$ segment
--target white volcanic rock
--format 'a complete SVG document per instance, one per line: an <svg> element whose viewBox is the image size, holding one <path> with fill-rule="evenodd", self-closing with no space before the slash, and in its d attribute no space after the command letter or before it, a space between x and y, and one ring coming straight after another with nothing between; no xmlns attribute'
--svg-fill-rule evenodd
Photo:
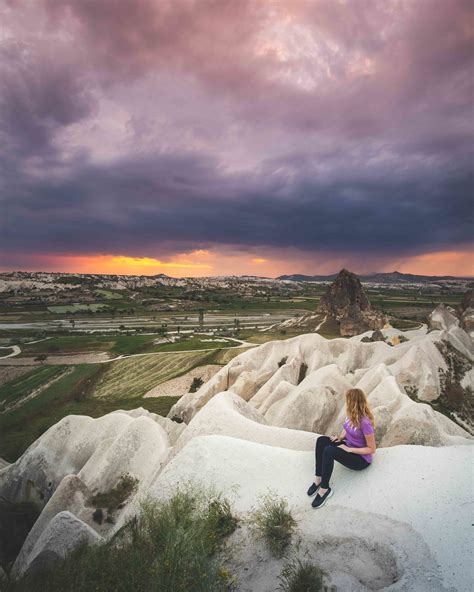
<svg viewBox="0 0 474 592"><path fill-rule="evenodd" d="M447 330L451 327L455 326L459 326L459 321L454 313L454 309L446 306L445 304L441 303L429 314L428 321L429 329L432 330L438 329L439 330Z"/></svg>
<svg viewBox="0 0 474 592"><path fill-rule="evenodd" d="M285 449L230 437L213 435L195 437L168 463L148 492L159 498L171 496L177 482L211 484L221 491L236 491L235 509L244 515L256 505L258 496L270 489L287 499L295 517L299 520L303 542L316 562L320 561L319 549L325 549L325 556L331 554L331 574L336 582L346 582L346 590L454 590L467 592L470 588L471 560L470 556L472 509L468 508L472 496L470 480L474 451L473 446L453 446L438 448L419 446L398 446L377 451L372 466L361 472L353 472L336 463L332 481L334 495L324 508L317 511L312 508L306 492L314 474L314 452ZM383 566L389 567L397 581L391 584L389 573L383 581ZM248 587L244 589L272 590L267 577L265 587ZM440 476L450 486L440 488ZM247 573L252 583L252 568Z"/></svg>
<svg viewBox="0 0 474 592"><path fill-rule="evenodd" d="M140 480L144 479L152 471L159 467L169 450L169 442L166 432L150 418L141 416L135 419L112 440L103 440L89 458L78 474L79 478L92 490L97 482L101 482L101 490L106 491L112 488L118 481L122 473L127 473Z"/></svg>
<svg viewBox="0 0 474 592"><path fill-rule="evenodd" d="M10 463L9 463L5 460L2 458L0 458L0 471L6 467L9 466Z"/></svg>
<svg viewBox="0 0 474 592"><path fill-rule="evenodd" d="M111 413L120 413L128 415L133 418L137 418L143 416L148 417L161 426L165 431L167 433L170 444L173 445L185 428L185 425L172 421L168 418L151 412L141 407L130 411L118 410Z"/></svg>
<svg viewBox="0 0 474 592"><path fill-rule="evenodd" d="M299 450L313 450L316 434L300 430L276 427L268 424L260 412L232 392L222 392L211 399L194 417L176 443L168 460L174 457L184 446L191 439L197 436L212 434L218 434L230 436L273 446Z"/></svg>
<svg viewBox="0 0 474 592"><path fill-rule="evenodd" d="M376 402L379 445L393 443L443 445L469 436L465 431L451 422L447 424L436 411L410 399L405 388L415 393L418 401L434 401L441 393L440 373L447 370L446 362L436 344L442 342L443 336L463 354L471 344L469 336L454 322L447 329L413 332L408 341L392 346L384 342L361 342L358 338L328 340L317 334L308 334L281 341L269 342L236 357L195 393L190 393L179 400L170 411L169 417L178 416L189 422L198 411L219 392L226 390L241 396L262 413L268 423L277 426L321 433L340 430L345 414L345 392L352 386L362 388L368 395L380 385L384 385L377 393ZM304 378L297 384L305 372L299 376L304 365L306 369Z"/></svg>
<svg viewBox="0 0 474 592"><path fill-rule="evenodd" d="M441 332L441 339L448 341L451 345L472 362L474 361L474 353L473 342L470 336L461 328L457 326L451 326L450 328Z"/></svg>
<svg viewBox="0 0 474 592"><path fill-rule="evenodd" d="M47 525L37 540L28 556L20 563L15 564L14 574L19 577L28 571L32 571L49 565L59 558L65 557L79 545L84 543L91 544L102 542L102 538L92 529L68 511L64 511L55 515Z"/></svg>
<svg viewBox="0 0 474 592"><path fill-rule="evenodd" d="M90 491L76 475L67 475L62 480L58 487L54 492L30 531L14 564L13 572L17 575L23 573L27 565L31 562L35 547L40 537L54 517L61 512L68 511L77 517L82 518L87 501L90 495Z"/></svg>
<svg viewBox="0 0 474 592"><path fill-rule="evenodd" d="M0 472L0 494L13 501L33 500L41 503L47 500L66 475L78 474L84 482L94 488L99 483L102 488L112 487L122 472L128 472L140 479L159 468L170 449L172 444L166 430L160 424L164 422L170 424L169 431L173 436L173 442L184 427L173 427L180 425L164 417L155 422L155 415L139 409L132 412L117 411L96 419L84 416L67 416L44 433L36 442L32 444L17 462L8 466Z"/></svg>
<svg viewBox="0 0 474 592"><path fill-rule="evenodd" d="M289 392L293 386L297 384L301 363L295 358L289 361L282 359L279 363L279 368L258 390L252 398L252 403L261 411L265 411L268 406L268 401L272 399L278 400L284 392ZM277 395L278 387L283 384L289 385L289 391L286 387Z"/></svg>
<svg viewBox="0 0 474 592"><path fill-rule="evenodd" d="M446 364L441 354L432 341L427 339L423 340L419 340L413 343L407 342L401 344L397 346L398 359L391 364L386 365L392 375L396 377L400 385L407 386L416 386L417 390L417 395L420 400L430 401L436 399L440 393L440 385L439 368L446 370Z"/></svg>

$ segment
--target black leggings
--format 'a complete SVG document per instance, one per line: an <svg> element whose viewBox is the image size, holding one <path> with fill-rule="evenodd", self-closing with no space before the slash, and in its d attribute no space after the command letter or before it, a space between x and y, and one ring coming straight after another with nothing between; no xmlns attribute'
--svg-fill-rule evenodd
<svg viewBox="0 0 474 592"><path fill-rule="evenodd" d="M335 460L347 467L354 470L362 470L371 464L360 455L337 448L345 441L340 441L332 442L328 436L319 436L316 441L315 454L316 466L315 475L321 477L321 487L326 490L329 486L329 480L332 474Z"/></svg>

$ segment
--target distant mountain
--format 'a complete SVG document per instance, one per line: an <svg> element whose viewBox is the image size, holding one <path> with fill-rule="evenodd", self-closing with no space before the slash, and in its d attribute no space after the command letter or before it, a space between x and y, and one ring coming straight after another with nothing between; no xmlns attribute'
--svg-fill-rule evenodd
<svg viewBox="0 0 474 592"><path fill-rule="evenodd" d="M358 276L362 282L369 282L390 284L405 283L430 283L438 281L442 281L473 280L473 277L466 276L462 277L458 276L428 276L411 274L396 271L392 272L375 272L370 274ZM324 275L314 275L295 274L291 275L286 275L278 276L276 279L299 282L311 281L312 282L330 282L335 280L338 274Z"/></svg>

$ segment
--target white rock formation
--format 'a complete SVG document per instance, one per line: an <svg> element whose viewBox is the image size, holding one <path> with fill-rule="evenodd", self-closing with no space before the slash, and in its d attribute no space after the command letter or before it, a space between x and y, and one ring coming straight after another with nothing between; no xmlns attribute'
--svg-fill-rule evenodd
<svg viewBox="0 0 474 592"><path fill-rule="evenodd" d="M93 492L106 490L115 484L121 473L127 472L140 480L149 472L160 468L179 434L187 427L142 409L131 411L116 411L97 419L84 416L67 416L53 426L28 448L19 460L0 471L0 492L8 499L15 501L33 500L40 503L48 500L66 475L77 475Z"/></svg>
<svg viewBox="0 0 474 592"><path fill-rule="evenodd" d="M75 517L73 514L67 511L63 511L54 516L42 532L25 561L21 565L21 567L14 569L14 574L19 577L28 571L43 568L47 565L52 564L58 558L66 557L74 548L83 543L91 544L98 543L103 540L94 530Z"/></svg>
<svg viewBox="0 0 474 592"><path fill-rule="evenodd" d="M361 336L328 340L317 334L308 334L281 341L270 342L236 357L195 393L187 393L171 409L169 417L178 416L188 423L200 408L220 392L228 390L242 397L258 410L270 425L322 433L339 429L345 414L345 392L352 387L362 388L369 397L376 416L379 445L406 444L427 444L436 446L452 443L466 436L465 431L428 406L415 402L407 394L416 394L417 400L430 402L437 399L441 392L440 371L447 371L447 364L435 343L445 340L450 343L468 360L473 354L472 340L455 322L445 315L441 329L427 333L426 328L404 333L407 341L394 346L384 342L365 343L360 341ZM472 373L466 373L462 385L474 387Z"/></svg>
<svg viewBox="0 0 474 592"><path fill-rule="evenodd" d="M298 521L302 546L316 562L323 561L339 590L407 590L470 591L470 526L472 519L470 479L474 449L474 440L467 432L426 403L416 402L406 394L405 387L418 389L418 399L435 400L440 388L438 370L447 366L435 343L442 339L473 349L459 325L445 323L441 329L404 332L409 341L392 347L384 342L362 343L360 337L326 340L315 333L265 344L235 358L196 393L183 396L169 416L180 415L187 423L180 423L138 409L130 412L116 411L98 419L81 416L67 416L38 439L17 462L0 469L0 494L16 502L35 498L45 506L26 540L13 568L16 575L52 560L72 548L83 536L96 543L112 535L135 512L144 496L169 497L179 484L198 482L218 487L225 495L235 494L234 509L244 518L268 488L287 498ZM356 473L336 464L332 482L335 494L323 509L314 511L305 492L314 474L314 446L318 434L339 431L345 416L344 393L353 385L365 390L376 417L376 439L379 446L371 468ZM282 564L268 556L243 527L231 536L246 543L233 559L233 568L241 580L240 590L274 591ZM119 512L115 524L93 522L90 495L112 489L122 473L129 473L139 480L138 489ZM463 380L472 380L472 371Z"/></svg>

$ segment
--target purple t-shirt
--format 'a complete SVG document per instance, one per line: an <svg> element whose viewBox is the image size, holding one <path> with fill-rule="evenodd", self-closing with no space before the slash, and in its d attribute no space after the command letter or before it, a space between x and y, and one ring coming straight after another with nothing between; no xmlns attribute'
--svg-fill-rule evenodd
<svg viewBox="0 0 474 592"><path fill-rule="evenodd" d="M364 416L360 422L360 428L352 427L347 416L343 425L346 435L345 442L348 447L357 448L363 448L367 446L365 436L374 433L374 429L372 423L368 417ZM371 464L372 461L373 454L362 454L361 456Z"/></svg>

